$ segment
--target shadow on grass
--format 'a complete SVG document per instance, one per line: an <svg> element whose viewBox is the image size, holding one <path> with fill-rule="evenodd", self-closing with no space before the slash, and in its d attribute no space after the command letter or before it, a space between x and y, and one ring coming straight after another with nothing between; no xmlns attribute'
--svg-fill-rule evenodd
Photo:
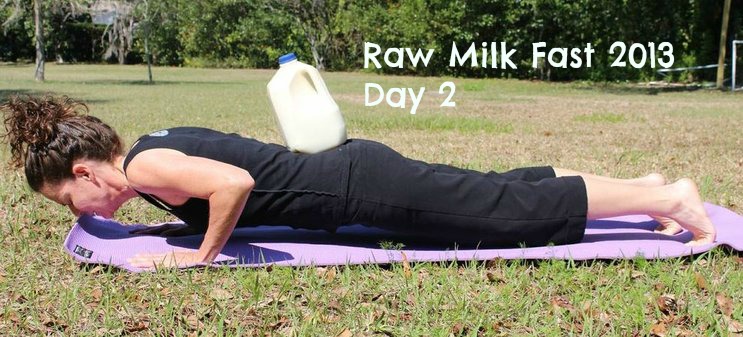
<svg viewBox="0 0 743 337"><path fill-rule="evenodd" d="M4 67L13 68L21 68L30 66L34 66L35 64L33 61L29 60L19 60L15 62L0 62L0 66Z"/></svg>
<svg viewBox="0 0 743 337"><path fill-rule="evenodd" d="M151 82L144 80L124 80L102 79L96 80L65 81L61 82L69 83L71 82L83 84L104 85L120 85L143 86L179 85L202 85L206 84L213 85L228 85L243 84L240 82L229 82L207 81L180 81L158 80L156 79Z"/></svg>
<svg viewBox="0 0 743 337"><path fill-rule="evenodd" d="M444 268L455 266L464 268L474 264L478 268L490 270L516 266L538 268L556 263L561 263L572 268L591 268L597 266L620 266L625 265L632 268L637 268L657 260L647 260L642 258L626 259L563 260L537 259L508 259L496 258L491 260L423 261L410 261L409 266L414 267L418 265L429 265ZM709 251L697 254L666 259L662 260L675 260L687 265L708 258L713 254L727 256L735 256L743 258L743 252L737 251L726 245L721 245ZM112 274L131 273L127 270L111 265L92 263L79 263L78 268L83 272L102 274ZM229 265L229 260L212 266L197 266L189 268L173 269L166 269L163 271L186 272L196 269L217 269ZM363 269L372 264L347 264L345 265L335 265L339 270L350 269ZM392 263L374 263L375 267L385 270L392 270L403 262L394 262ZM271 264L259 266L243 267L237 268L258 269L274 268ZM315 266L284 266L284 268L305 269L317 268Z"/></svg>
<svg viewBox="0 0 743 337"><path fill-rule="evenodd" d="M114 275L123 274L131 274L132 272L117 266L100 263L78 263L78 269L86 273L97 274L110 274ZM216 262L211 265L200 265L184 268L161 268L158 270L153 270L150 272L188 272L197 269L203 270L210 269L216 270L224 266L229 266L231 261L224 261L222 262ZM246 267L244 268L259 269L265 269L271 265L265 265L267 266Z"/></svg>
<svg viewBox="0 0 743 337"><path fill-rule="evenodd" d="M684 85L651 86L633 85L626 85L606 83L595 83L593 84L576 84L575 88L579 90L594 91L605 94L622 95L657 95L661 93L682 92L687 92L696 91L705 88L700 84Z"/></svg>
<svg viewBox="0 0 743 337"><path fill-rule="evenodd" d="M126 270L115 266L111 265L96 263L79 263L78 266L80 270L90 273L99 273L118 274L123 272L127 272Z"/></svg>
<svg viewBox="0 0 743 337"><path fill-rule="evenodd" d="M658 261L668 261L672 260L690 264L698 260L706 259L713 255L729 257L739 257L743 258L743 251L738 251L726 245L720 245L705 252L695 254L663 259L645 259L640 257L625 259L600 259L580 260L558 259L510 259L496 258L488 260L466 261L409 261L410 265L421 264L429 264L444 267L455 265L459 267L465 267L470 264L475 263L476 266L486 269L495 269L500 267L513 266L524 266L536 268L555 263L560 263L577 268L588 268L596 266L619 266L623 265L640 266ZM398 263L393 263L379 264L379 266L386 269Z"/></svg>
<svg viewBox="0 0 743 337"><path fill-rule="evenodd" d="M37 95L44 94L44 92L35 91L31 90L23 89L14 89L10 90L6 89L0 89L0 103L5 102L10 96L19 95Z"/></svg>
<svg viewBox="0 0 743 337"><path fill-rule="evenodd" d="M45 95L60 96L64 95L63 93L59 93L50 91L39 91L23 89L14 89L12 90L0 89L0 103L3 103L7 101L9 97L17 95L24 96L30 95L31 96L41 96ZM74 96L69 96L72 98L78 99L82 101L87 104L97 104L110 102L112 100L98 99L81 99Z"/></svg>

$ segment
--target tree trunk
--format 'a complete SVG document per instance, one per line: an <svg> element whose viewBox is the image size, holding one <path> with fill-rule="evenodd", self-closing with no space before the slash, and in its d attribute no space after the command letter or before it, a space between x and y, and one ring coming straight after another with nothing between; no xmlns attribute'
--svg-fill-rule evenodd
<svg viewBox="0 0 743 337"><path fill-rule="evenodd" d="M323 71L324 69L324 61L322 57L318 51L317 40L313 35L307 34L308 39L310 43L311 51L315 62L315 66L319 71Z"/></svg>
<svg viewBox="0 0 743 337"><path fill-rule="evenodd" d="M149 23L150 22L146 21L148 25L145 29L147 30L145 34L144 40L145 46L145 56L147 61L148 77L148 83L152 84L153 83L152 72L152 57L148 45L149 33L148 28L149 30Z"/></svg>
<svg viewBox="0 0 743 337"><path fill-rule="evenodd" d="M43 38L43 26L41 5L41 0L34 0L34 10L35 30L36 60L35 79L38 81L44 81L44 76L45 58Z"/></svg>
<svg viewBox="0 0 743 337"><path fill-rule="evenodd" d="M125 51L123 46L119 46L118 49L118 53L117 55L118 59L118 63L121 65L125 64Z"/></svg>
<svg viewBox="0 0 743 337"><path fill-rule="evenodd" d="M144 0L145 7L144 14L144 22L142 23L144 28L144 39L145 55L147 63L148 75L148 83L153 84L152 71L152 56L149 47L149 40L151 24L149 14L149 0Z"/></svg>
<svg viewBox="0 0 743 337"><path fill-rule="evenodd" d="M717 88L721 89L723 88L724 74L725 67L724 66L724 61L726 52L728 23L730 14L731 0L725 0L724 4L722 22L721 33L719 47L718 63L717 74L717 79L716 84Z"/></svg>

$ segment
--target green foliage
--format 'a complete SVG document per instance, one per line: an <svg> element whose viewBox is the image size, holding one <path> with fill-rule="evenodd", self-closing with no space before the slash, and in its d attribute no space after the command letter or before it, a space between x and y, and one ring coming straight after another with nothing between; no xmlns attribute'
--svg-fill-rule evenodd
<svg viewBox="0 0 743 337"><path fill-rule="evenodd" d="M384 48L436 49L428 66L406 64L402 69L386 67L366 71L403 75L520 78L550 80L631 81L657 79L656 68L610 67L616 56L608 54L612 42L621 41L627 45L670 42L674 48L675 67L717 63L722 2L717 0L524 0L520 1L502 0L467 1L463 0L333 0L321 1L299 0L220 0L198 1L174 0L149 0L149 42L155 64L200 67L238 67L261 68L276 67L276 57L293 50L304 61L329 70L358 70L363 68L363 42L374 42ZM48 15L45 25L48 36L47 49L50 58L61 56L66 60L89 62L98 59L102 50L99 37L104 27L90 25L88 16L66 21L60 13ZM503 42L518 52L510 58L517 63L517 69L500 69L464 66L449 67L452 45L456 43L460 51L474 43L479 50L482 43ZM542 61L535 70L531 63L532 44L536 42L545 42L547 47L584 48L590 42L595 50L591 67L560 69ZM33 59L33 21L27 9L18 22L7 26L0 38L0 60ZM743 35L743 12L732 10L728 35L730 40ZM696 71L672 75L669 80L708 80L715 76L714 71ZM129 62L144 62L143 30L139 29ZM0 8L0 20L4 21L11 15L12 7ZM743 8L743 0L733 0L733 8Z"/></svg>
<svg viewBox="0 0 743 337"><path fill-rule="evenodd" d="M300 44L298 37L292 34L289 17L273 15L266 7L266 1L241 1L231 0L204 2L181 1L172 6L170 1L152 1L161 6L170 6L162 12L161 26L153 29L153 48L156 54L163 53L166 57L156 58L158 64L180 64L198 66L223 67L252 67L265 68L271 66L276 58L290 48Z"/></svg>
<svg viewBox="0 0 743 337"><path fill-rule="evenodd" d="M44 33L44 48L49 59L67 62L94 62L99 60L102 49L100 42L100 37L103 32L103 27L93 25L89 15L77 12L73 15L60 9L62 6L51 1L43 5L49 6L51 10L44 11L43 29ZM5 23L0 31L0 61L25 62L35 59L33 7L33 1L22 1L17 9L11 4L4 7L0 6L0 24ZM9 20L16 9L18 18L14 20Z"/></svg>
<svg viewBox="0 0 743 337"><path fill-rule="evenodd" d="M380 240L379 245L381 249L389 250L393 250L397 251L398 250L402 250L405 246L404 244L400 242L388 241L381 241Z"/></svg>
<svg viewBox="0 0 743 337"><path fill-rule="evenodd" d="M28 59L33 59L35 51L32 41L33 35L33 27L31 24L31 30L27 29L27 22L25 14L29 12L30 4L24 2L19 9L21 13L16 13L21 16L17 19L13 19L14 12L16 10L12 4L8 4L4 7L0 7L0 61L16 61Z"/></svg>
<svg viewBox="0 0 743 337"><path fill-rule="evenodd" d="M95 62L100 60L100 54L105 48L102 46L100 38L104 32L104 27L99 25L94 25L89 15L85 14L77 17L68 17L63 13L54 13L48 17L45 23L46 45L46 50L49 56L65 62Z"/></svg>

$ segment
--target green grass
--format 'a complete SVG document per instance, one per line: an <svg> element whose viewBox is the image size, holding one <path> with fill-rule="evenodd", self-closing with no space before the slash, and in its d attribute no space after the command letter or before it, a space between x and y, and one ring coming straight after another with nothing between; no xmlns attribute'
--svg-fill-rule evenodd
<svg viewBox="0 0 743 337"><path fill-rule="evenodd" d="M355 336L562 336L566 335L609 336L649 335L654 325L664 322L668 337L680 333L692 336L730 336L716 297L743 298L742 258L719 248L698 257L650 261L639 258L622 261L510 261L429 263L372 265L314 268L208 269L131 274L104 267L81 267L63 252L61 245L74 219L67 211L29 191L20 172L2 168L0 190L0 332L2 336L43 335L254 335L339 336L347 329ZM411 158L484 170L547 164L619 177L631 177L658 171L673 180L687 175L699 184L704 199L741 213L743 202L743 149L740 145L740 131L743 127L743 101L740 96L710 91L647 94L643 92L526 81L435 78L385 77L358 73L328 73L323 75L348 122L349 136L383 141ZM175 125L199 125L252 136L265 141L281 143L264 88L273 71L166 68L155 68L155 85L145 84L146 68L137 66L48 65L46 83L34 83L32 66L0 66L0 101L11 94L54 92L90 101L91 113L112 124L130 145L140 134ZM415 116L407 110L364 106L363 88L366 81L389 87L427 87L426 94ZM170 221L170 216L140 201L133 201L116 214L123 223ZM444 80L457 83L456 108L441 108L438 87ZM732 318L742 322L743 306L734 302ZM674 298L665 313L657 303L661 298ZM399 242L379 242L382 247L399 250ZM0 151L0 159L6 163L9 153L5 145Z"/></svg>
<svg viewBox="0 0 743 337"><path fill-rule="evenodd" d="M410 130L433 131L453 131L465 133L475 133L479 132L496 133L508 133L513 131L513 126L508 123L500 123L488 120L484 120L479 118L463 117L455 117L443 115L436 115L432 116L428 115L418 116L407 114L387 114L356 114L349 116L348 120L349 128L370 131L401 131Z"/></svg>
<svg viewBox="0 0 743 337"><path fill-rule="evenodd" d="M462 83L462 88L466 91L473 91L471 92L481 91L485 90L486 81L484 80L469 80L467 81Z"/></svg>

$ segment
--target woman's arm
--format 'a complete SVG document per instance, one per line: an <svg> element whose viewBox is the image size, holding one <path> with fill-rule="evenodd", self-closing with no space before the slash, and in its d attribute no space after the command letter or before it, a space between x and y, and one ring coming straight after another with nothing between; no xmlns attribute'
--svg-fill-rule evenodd
<svg viewBox="0 0 743 337"><path fill-rule="evenodd" d="M212 262L219 254L232 232L242 212L248 197L255 184L251 175L244 169L207 158L188 156L178 151L169 149L152 149L140 153L130 163L127 169L127 177L130 187L156 196L169 203L178 205L193 197L209 200L209 225L203 241L197 252L183 252L156 254L140 254L129 262L142 267L150 267L154 264L169 266L176 265L180 266L192 264Z"/></svg>

